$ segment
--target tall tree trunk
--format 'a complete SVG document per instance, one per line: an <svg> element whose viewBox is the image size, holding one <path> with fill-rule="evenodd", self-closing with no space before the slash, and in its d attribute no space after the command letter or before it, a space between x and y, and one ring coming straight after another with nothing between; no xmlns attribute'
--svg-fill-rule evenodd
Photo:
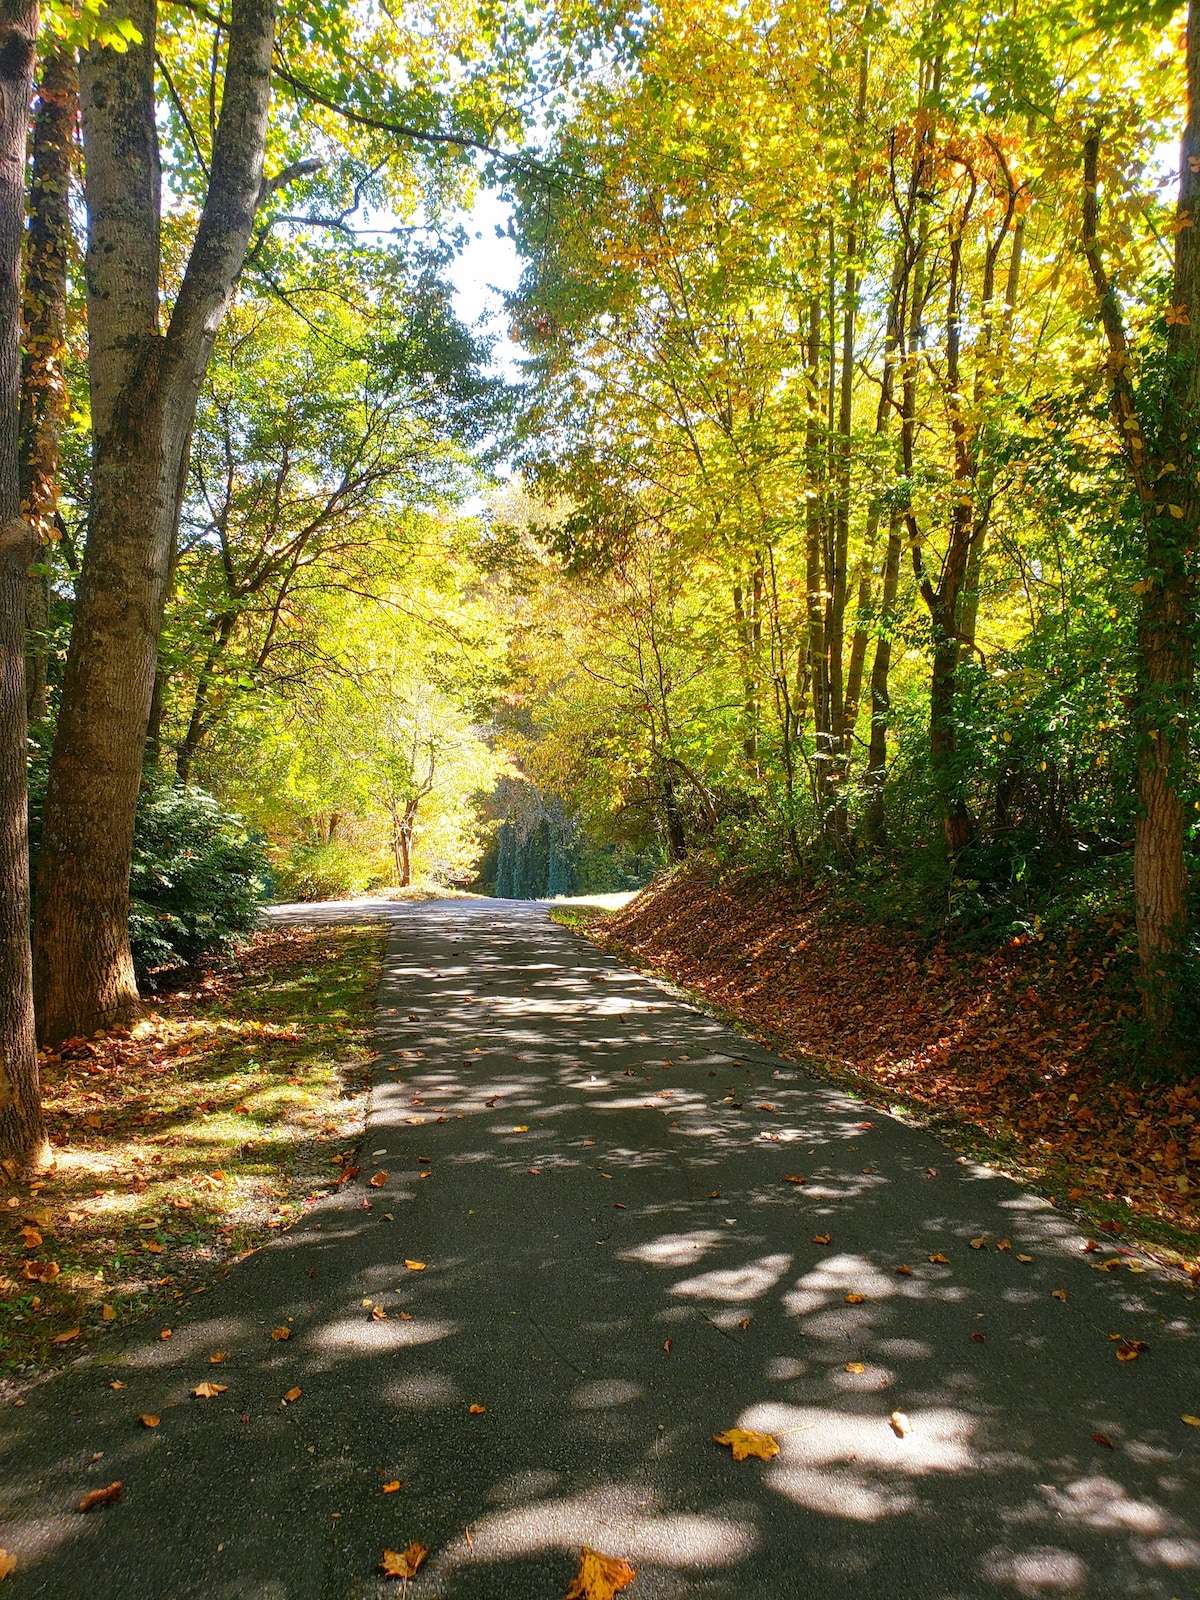
<svg viewBox="0 0 1200 1600"><path fill-rule="evenodd" d="M871 675L871 721L866 781L870 792L864 816L864 833L870 843L882 844L885 834L884 789L887 759L887 735L890 712L889 682L893 627L902 551L901 520L894 514L890 523L883 567L881 599L877 625L877 637Z"/></svg>
<svg viewBox="0 0 1200 1600"><path fill-rule="evenodd" d="M23 1168L44 1160L47 1150L42 1118L34 1032L29 931L29 881L26 784L27 740L24 658L26 577L33 550L32 528L20 512L18 415L21 365L21 268L25 226L25 176L27 131L38 22L38 7L7 0L0 4L0 1156Z"/></svg>
<svg viewBox="0 0 1200 1600"><path fill-rule="evenodd" d="M49 779L39 868L35 955L40 1030L49 1043L134 1014L138 997L128 937L128 889L134 819L156 666L157 647L186 473L197 393L245 256L255 210L264 190L262 171L275 17L275 0L233 0L223 92L206 200L168 328L159 332L160 174L155 118L155 0L123 0L109 14L130 19L142 37L123 53L93 45L82 56L80 79L86 169L89 368L93 431L93 469L89 526Z"/></svg>
<svg viewBox="0 0 1200 1600"><path fill-rule="evenodd" d="M1133 716L1138 814L1135 821L1133 875L1144 1020L1152 1043L1174 1053L1172 1038L1187 947L1189 909L1183 790L1189 779L1191 698L1197 613L1192 562L1200 519L1200 494L1196 483L1200 375L1200 0L1191 0L1186 28L1187 116L1181 140L1171 312L1167 319L1167 380L1152 419L1141 416L1121 309L1097 242L1099 132L1087 138L1084 155L1083 245L1099 304L1100 319L1109 348L1107 367L1114 422L1140 512L1143 566L1136 644Z"/></svg>
<svg viewBox="0 0 1200 1600"><path fill-rule="evenodd" d="M24 340L20 412L20 495L22 511L42 546L55 540L61 436L69 408L65 374L67 273L71 241L70 186L78 108L78 84L74 50L61 45L43 62L34 113L24 303ZM47 714L49 589L45 571L34 571L27 579L27 712L30 723L41 722Z"/></svg>
<svg viewBox="0 0 1200 1600"><path fill-rule="evenodd" d="M670 860L680 862L686 859L687 853L686 835L682 817L678 807L675 784L669 772L662 775L661 782L661 791L667 827Z"/></svg>

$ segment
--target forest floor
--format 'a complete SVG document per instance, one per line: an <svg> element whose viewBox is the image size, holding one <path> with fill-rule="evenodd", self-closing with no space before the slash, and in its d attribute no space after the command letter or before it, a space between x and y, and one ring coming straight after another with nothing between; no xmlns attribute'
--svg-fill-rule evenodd
<svg viewBox="0 0 1200 1600"><path fill-rule="evenodd" d="M997 1161L1053 1198L1078 1206L1102 1233L1126 1235L1200 1278L1200 1079L1137 1082L1124 1066L1132 999L1119 969L1117 926L1095 930L1067 945L1027 938L1008 940L999 950L957 954L916 934L874 925L832 904L825 888L766 883L696 865L673 875L612 916L557 913L613 954L682 986L706 1007L878 1104L914 1110L950 1142Z"/></svg>
<svg viewBox="0 0 1200 1600"><path fill-rule="evenodd" d="M361 1131L371 1053L369 1042L384 942L380 924L273 929L258 933L240 950L237 959L153 1003L135 1027L73 1041L40 1057L46 1112L56 1166L31 1185L7 1184L0 1199L10 1226L0 1230L0 1376L11 1381L77 1356L96 1336L161 1306L198 1294L273 1233L297 1220L344 1170L336 1154Z"/></svg>

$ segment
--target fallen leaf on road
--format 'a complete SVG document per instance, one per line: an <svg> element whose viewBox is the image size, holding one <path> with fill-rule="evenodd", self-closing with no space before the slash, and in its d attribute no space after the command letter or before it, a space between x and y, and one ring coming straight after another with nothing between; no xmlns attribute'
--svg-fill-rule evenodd
<svg viewBox="0 0 1200 1600"><path fill-rule="evenodd" d="M383 1187L386 1183L388 1179L388 1175L387 1171L381 1169L375 1173L372 1177L367 1180L368 1186L379 1188Z"/></svg>
<svg viewBox="0 0 1200 1600"><path fill-rule="evenodd" d="M404 1264L408 1270L415 1271L422 1271L426 1270L426 1263L421 1261L406 1259Z"/></svg>
<svg viewBox="0 0 1200 1600"><path fill-rule="evenodd" d="M1012 1250L1011 1241L1007 1239L1003 1239L997 1242L996 1247L997 1250L1002 1252Z"/></svg>
<svg viewBox="0 0 1200 1600"><path fill-rule="evenodd" d="M773 1436L757 1431L734 1428L713 1437L718 1444L731 1447L734 1461L739 1462L752 1456L766 1461L779 1454L779 1444Z"/></svg>
<svg viewBox="0 0 1200 1600"><path fill-rule="evenodd" d="M805 1183L805 1179L802 1175L789 1174L785 1174L783 1180L784 1182L797 1185Z"/></svg>
<svg viewBox="0 0 1200 1600"><path fill-rule="evenodd" d="M76 1328L57 1335L52 1338L51 1343L58 1345L65 1345L71 1342L79 1336L81 1329L77 1326Z"/></svg>
<svg viewBox="0 0 1200 1600"><path fill-rule="evenodd" d="M152 1429L157 1427L161 1420L159 1415L155 1414L140 1414L137 1419L144 1427Z"/></svg>
<svg viewBox="0 0 1200 1600"><path fill-rule="evenodd" d="M1101 1432L1094 1432L1091 1437L1093 1442L1099 1445L1115 1450L1115 1446L1109 1437L1105 1434Z"/></svg>
<svg viewBox="0 0 1200 1600"><path fill-rule="evenodd" d="M906 1276L913 1276L913 1269L906 1264L902 1264L894 1269L896 1274Z"/></svg>
<svg viewBox="0 0 1200 1600"><path fill-rule="evenodd" d="M669 1338L664 1341L663 1348L665 1352L670 1353L673 1346L673 1341Z"/></svg>
<svg viewBox="0 0 1200 1600"><path fill-rule="evenodd" d="M406 1580L414 1576L428 1554L428 1547L414 1541L402 1552L385 1549L380 1566L386 1576Z"/></svg>
<svg viewBox="0 0 1200 1600"><path fill-rule="evenodd" d="M864 1363L858 1362L847 1362L844 1369L849 1373L857 1374L861 1374L865 1372L865 1367Z"/></svg>
<svg viewBox="0 0 1200 1600"><path fill-rule="evenodd" d="M277 1341L290 1339L291 1333L290 1327L286 1326L281 1326L270 1331L270 1338Z"/></svg>
<svg viewBox="0 0 1200 1600"><path fill-rule="evenodd" d="M1031 1255L1017 1253L1016 1258L1018 1262L1029 1264L1034 1259Z"/></svg>
<svg viewBox="0 0 1200 1600"><path fill-rule="evenodd" d="M383 1494L392 1494L400 1491L402 1487L400 1480L393 1480L381 1486Z"/></svg>
<svg viewBox="0 0 1200 1600"><path fill-rule="evenodd" d="M116 1312L113 1306L108 1303L104 1303L101 1308L101 1312L102 1320L107 1321L115 1320L116 1316Z"/></svg>
<svg viewBox="0 0 1200 1600"><path fill-rule="evenodd" d="M911 1425L905 1413L898 1410L892 1413L889 1418L889 1424L897 1437L904 1438L911 1430Z"/></svg>
<svg viewBox="0 0 1200 1600"><path fill-rule="evenodd" d="M221 1351L216 1351L209 1358L210 1364L221 1364L225 1362L227 1358L226 1353Z"/></svg>
<svg viewBox="0 0 1200 1600"><path fill-rule="evenodd" d="M970 1240L970 1248L980 1250L986 1249L988 1241L986 1236L978 1236L980 1237Z"/></svg>
<svg viewBox="0 0 1200 1600"><path fill-rule="evenodd" d="M371 1320L376 1321L387 1320L387 1314L384 1308L381 1304L375 1303L371 1308Z"/></svg>
<svg viewBox="0 0 1200 1600"><path fill-rule="evenodd" d="M289 1404L293 1403L301 1397L303 1390L298 1386L293 1386L282 1397L283 1402Z"/></svg>
<svg viewBox="0 0 1200 1600"><path fill-rule="evenodd" d="M510 1130L514 1133L522 1133L528 1131L528 1125L516 1125Z"/></svg>
<svg viewBox="0 0 1200 1600"><path fill-rule="evenodd" d="M1146 1348L1145 1344L1140 1341L1122 1341L1116 1345L1115 1353L1118 1361L1127 1362L1137 1360L1142 1350Z"/></svg>
<svg viewBox="0 0 1200 1600"><path fill-rule="evenodd" d="M831 1234L820 1234L813 1236L812 1243L820 1245L827 1245L831 1243Z"/></svg>
<svg viewBox="0 0 1200 1600"><path fill-rule="evenodd" d="M468 1408L471 1415L482 1415L486 1413L486 1407L475 1402Z"/></svg>
<svg viewBox="0 0 1200 1600"><path fill-rule="evenodd" d="M120 1380L112 1380L109 1384L110 1389L117 1391L125 1389L127 1387L126 1383Z"/></svg>
<svg viewBox="0 0 1200 1600"><path fill-rule="evenodd" d="M15 1568L17 1564L16 1559L5 1550L0 1547L0 1579L7 1577Z"/></svg>
<svg viewBox="0 0 1200 1600"><path fill-rule="evenodd" d="M170 1339L173 1334L173 1330L168 1327L161 1330L159 1336L160 1341L165 1341Z"/></svg>
<svg viewBox="0 0 1200 1600"><path fill-rule="evenodd" d="M111 1483L104 1488L93 1490L84 1495L78 1504L78 1511L86 1512L102 1505L121 1500L123 1485L122 1481L118 1480Z"/></svg>
<svg viewBox="0 0 1200 1600"><path fill-rule="evenodd" d="M23 1277L28 1281L43 1283L48 1283L57 1277L60 1272L59 1263L52 1261L26 1261L23 1265Z"/></svg>
<svg viewBox="0 0 1200 1600"><path fill-rule="evenodd" d="M606 1556L583 1545L581 1549L579 1570L564 1600L612 1600L617 1592L632 1583L637 1571L621 1558Z"/></svg>
<svg viewBox="0 0 1200 1600"><path fill-rule="evenodd" d="M1067 1292L1063 1289L1059 1288L1052 1291L1052 1298L1065 1303L1067 1300Z"/></svg>
<svg viewBox="0 0 1200 1600"><path fill-rule="evenodd" d="M853 1305L864 1303L867 1297L863 1294L859 1293L850 1293L845 1296L845 1303Z"/></svg>
<svg viewBox="0 0 1200 1600"><path fill-rule="evenodd" d="M986 1342L986 1336L981 1332L977 1331L972 1333L971 1337L973 1342L982 1343Z"/></svg>
<svg viewBox="0 0 1200 1600"><path fill-rule="evenodd" d="M750 1326L751 1319L748 1315L747 1317L740 1319L738 1325L740 1329L745 1330Z"/></svg>
<svg viewBox="0 0 1200 1600"><path fill-rule="evenodd" d="M1101 1248L1097 1240L1091 1239L1087 1239L1082 1247L1085 1254L1086 1253L1098 1251Z"/></svg>
<svg viewBox="0 0 1200 1600"><path fill-rule="evenodd" d="M1183 1414L1181 1420L1187 1425L1195 1427L1200 1427L1200 1417L1189 1414Z"/></svg>
<svg viewBox="0 0 1200 1600"><path fill-rule="evenodd" d="M944 1254L938 1253L930 1254L928 1259L931 1263L938 1264L949 1264L949 1260Z"/></svg>
<svg viewBox="0 0 1200 1600"><path fill-rule="evenodd" d="M207 1381L202 1382L193 1389L192 1393L196 1398L209 1399L214 1398L218 1395L227 1391L228 1386Z"/></svg>

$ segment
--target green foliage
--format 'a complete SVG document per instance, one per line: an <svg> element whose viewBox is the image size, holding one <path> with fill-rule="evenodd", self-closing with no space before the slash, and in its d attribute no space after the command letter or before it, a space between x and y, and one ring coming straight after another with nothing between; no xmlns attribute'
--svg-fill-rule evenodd
<svg viewBox="0 0 1200 1600"><path fill-rule="evenodd" d="M195 963L201 957L221 950L254 927L267 880L267 860L262 841L252 836L240 819L202 791L151 779L144 785L137 815L130 892L130 938L138 971Z"/></svg>

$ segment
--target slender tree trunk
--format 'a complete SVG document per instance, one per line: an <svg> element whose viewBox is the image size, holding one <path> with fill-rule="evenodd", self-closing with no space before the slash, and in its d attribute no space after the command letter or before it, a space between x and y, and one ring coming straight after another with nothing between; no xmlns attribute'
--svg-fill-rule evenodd
<svg viewBox="0 0 1200 1600"><path fill-rule="evenodd" d="M43 547L55 541L61 435L69 409L65 377L67 272L71 241L70 186L78 108L78 87L74 50L59 46L43 63L34 113L24 305L24 339L20 415L20 494L22 511ZM27 579L27 712L30 723L41 722L47 714L49 587L45 571L34 571Z"/></svg>
<svg viewBox="0 0 1200 1600"><path fill-rule="evenodd" d="M24 238L26 142L38 20L38 7L5 0L0 5L0 1157L23 1168L42 1162L48 1155L41 1110L34 1028L29 934L29 881L26 784L27 742L24 654L26 577L33 550L32 526L20 513L18 416L21 364L21 267Z"/></svg>
<svg viewBox="0 0 1200 1600"><path fill-rule="evenodd" d="M893 627L902 551L902 525L899 517L892 515L883 566L881 599L871 677L871 721L866 781L870 792L864 816L864 831L869 843L881 844L885 836L884 789L887 759L887 735L890 712L889 682Z"/></svg>
<svg viewBox="0 0 1200 1600"><path fill-rule="evenodd" d="M130 1016L139 1004L126 924L133 829L156 666L157 648L186 473L197 393L242 265L260 195L275 16L274 0L234 0L222 99L207 196L167 332L159 332L160 175L155 116L155 0L123 0L110 14L130 18L142 38L123 53L93 45L83 56L80 75L86 169L89 368L93 430L92 492L89 525L48 787L39 873L35 957L40 1029L49 1043Z"/></svg>
<svg viewBox="0 0 1200 1600"><path fill-rule="evenodd" d="M667 827L670 859L674 862L680 862L686 859L687 853L686 835L681 814L678 807L674 781L668 772L661 778L661 791Z"/></svg>

